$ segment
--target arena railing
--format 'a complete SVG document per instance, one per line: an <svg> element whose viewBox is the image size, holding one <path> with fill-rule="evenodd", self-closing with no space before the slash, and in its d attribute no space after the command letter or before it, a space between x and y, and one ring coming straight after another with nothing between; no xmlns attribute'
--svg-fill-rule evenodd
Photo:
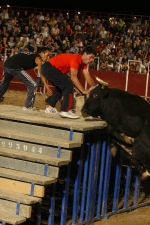
<svg viewBox="0 0 150 225"><path fill-rule="evenodd" d="M150 16L146 15L127 14L123 14L106 12L98 12L88 11L84 11L78 10L80 11L74 10L66 9L68 10L61 9L43 8L26 7L18 6L9 6L9 11L15 10L13 11L22 13L24 11L28 11L29 15L30 13L34 13L36 14L42 11L45 16L47 12L48 13L51 15L55 12L57 17L60 12L62 12L64 16L65 14L69 13L71 17L72 17L77 14L81 17L82 16L86 17L89 16L101 18L108 19L112 17L116 17L117 19L121 18L126 22L130 22L132 21L134 17L140 18L142 20L150 20ZM7 6L4 6L0 5L1 10L4 10L2 9L7 8Z"/></svg>

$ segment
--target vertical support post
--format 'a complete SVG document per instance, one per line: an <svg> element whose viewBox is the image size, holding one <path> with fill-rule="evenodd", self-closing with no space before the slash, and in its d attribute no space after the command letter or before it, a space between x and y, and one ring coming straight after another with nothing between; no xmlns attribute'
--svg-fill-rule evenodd
<svg viewBox="0 0 150 225"><path fill-rule="evenodd" d="M98 142L97 134L98 133L94 132L90 135L91 139L90 157L89 168L89 176L87 188L87 197L86 201L85 218L86 224L91 224L92 221L93 223L94 217L93 205L95 204L96 190L97 181L98 173L99 162L100 152L100 142Z"/></svg>
<svg viewBox="0 0 150 225"><path fill-rule="evenodd" d="M70 173L71 163L69 163L69 165L67 167L67 172L65 180L65 187L64 194L62 199L62 203L61 218L60 225L66 225L67 215L68 199L69 192L70 178Z"/></svg>
<svg viewBox="0 0 150 225"><path fill-rule="evenodd" d="M41 223L41 210L42 202L39 202L35 204L35 219L34 224L36 225L40 225Z"/></svg>
<svg viewBox="0 0 150 225"><path fill-rule="evenodd" d="M17 202L16 205L16 215L19 215L20 211L20 202Z"/></svg>
<svg viewBox="0 0 150 225"><path fill-rule="evenodd" d="M31 183L30 196L33 196L34 194L34 183Z"/></svg>
<svg viewBox="0 0 150 225"><path fill-rule="evenodd" d="M72 141L73 139L73 129L71 127L69 135L69 141Z"/></svg>
<svg viewBox="0 0 150 225"><path fill-rule="evenodd" d="M80 189L81 177L82 173L83 161L84 147L86 143L86 139L87 140L90 138L88 132L86 135L85 133L84 139L84 143L82 144L79 158L78 163L78 172L75 180L74 189L73 205L72 223L72 224L76 224L78 221L78 217L79 205Z"/></svg>
<svg viewBox="0 0 150 225"><path fill-rule="evenodd" d="M115 179L114 194L113 201L112 212L116 212L118 208L119 195L120 187L121 174L122 170L122 153L119 157L119 161L117 165L116 166L116 175Z"/></svg>
<svg viewBox="0 0 150 225"><path fill-rule="evenodd" d="M50 205L48 219L48 225L54 225L54 216L55 202L55 183L51 185L51 192L50 201Z"/></svg>
<svg viewBox="0 0 150 225"><path fill-rule="evenodd" d="M103 195L103 191L104 175L105 161L106 155L106 140L102 142L101 158L101 163L99 168L100 170L99 177L100 175L99 179L98 194L97 209L96 214L96 218L100 219L101 213L100 215L101 209L102 199Z"/></svg>
<svg viewBox="0 0 150 225"><path fill-rule="evenodd" d="M60 158L61 151L61 147L59 146L58 145L57 154L57 158Z"/></svg>
<svg viewBox="0 0 150 225"><path fill-rule="evenodd" d="M81 205L80 218L80 222L83 222L84 218L84 211L85 205L86 189L87 185L88 169L89 164L90 152L90 143L87 142L86 144L87 146L87 150L86 159L84 165L84 170L83 170L84 172L83 177L83 181L82 194Z"/></svg>
<svg viewBox="0 0 150 225"><path fill-rule="evenodd" d="M109 186L110 176L111 166L112 156L110 152L110 147L107 142L107 152L106 161L105 172L104 185L103 196L102 207L102 211L101 213L104 218L107 219L107 206L108 196Z"/></svg>
<svg viewBox="0 0 150 225"><path fill-rule="evenodd" d="M127 170L126 177L125 192L124 199L124 203L123 208L126 209L128 208L128 202L130 189L131 177L131 165L128 165Z"/></svg>
<svg viewBox="0 0 150 225"><path fill-rule="evenodd" d="M100 146L101 142L100 141L96 143L94 143L92 144L91 149L91 156L89 172L88 188L87 197L86 212L85 221L86 219L86 224L91 224L94 220L94 210L96 195L96 190L98 174L99 163L100 153Z"/></svg>
<svg viewBox="0 0 150 225"><path fill-rule="evenodd" d="M135 207L138 203L139 194L140 190L140 179L139 174L136 175L135 184L134 197L133 207L134 205Z"/></svg>
<svg viewBox="0 0 150 225"><path fill-rule="evenodd" d="M44 167L44 174L42 175L47 176L48 164L45 164Z"/></svg>

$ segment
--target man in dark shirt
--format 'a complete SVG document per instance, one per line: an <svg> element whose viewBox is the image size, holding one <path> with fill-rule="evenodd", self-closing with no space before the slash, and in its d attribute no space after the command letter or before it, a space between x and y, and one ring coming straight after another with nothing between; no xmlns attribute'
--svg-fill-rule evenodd
<svg viewBox="0 0 150 225"><path fill-rule="evenodd" d="M1 84L0 85L0 100L1 102L3 100L3 96L8 88L9 84L14 77L15 77L24 83L27 87L27 98L25 102L25 106L22 108L25 110L30 109L28 110L32 110L36 109L32 106L34 106L35 94L37 86L36 82L35 81L26 70L28 70L37 66L38 66L38 70L40 71L42 63L48 60L50 54L50 50L44 47L45 48L41 48L39 53L38 54L30 53L22 53L14 55L6 60L4 64L4 78Z"/></svg>

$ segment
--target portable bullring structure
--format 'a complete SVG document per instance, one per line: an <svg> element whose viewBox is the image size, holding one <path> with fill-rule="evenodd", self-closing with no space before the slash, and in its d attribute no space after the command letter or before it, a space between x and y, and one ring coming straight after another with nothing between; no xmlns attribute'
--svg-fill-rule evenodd
<svg viewBox="0 0 150 225"><path fill-rule="evenodd" d="M58 224L62 225L71 224L92 224L94 221L109 217L109 215L126 211L142 206L150 204L150 199L147 199L140 184L139 176L131 166L124 163L123 159L120 155L119 160L113 159L110 153L110 148L103 128L108 125L103 121L90 118L88 119L81 118L76 120L63 119L58 115L46 115L43 111L35 112L23 111L21 107L1 105L0 110L0 221L4 224L43 224L54 225Z"/></svg>

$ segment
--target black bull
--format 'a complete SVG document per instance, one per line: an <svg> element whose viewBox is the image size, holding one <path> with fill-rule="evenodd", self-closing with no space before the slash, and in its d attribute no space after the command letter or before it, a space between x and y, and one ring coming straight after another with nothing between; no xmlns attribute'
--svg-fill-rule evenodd
<svg viewBox="0 0 150 225"><path fill-rule="evenodd" d="M100 117L107 122L107 127L105 128L108 135L113 143L128 146L132 154L130 157L131 161L135 166L141 173L144 167L150 173L150 104L140 96L134 95L124 91L117 89L105 87L101 85L97 85L91 92L89 96L86 100L84 105L82 109L82 115L85 116L85 114L94 117Z"/></svg>

